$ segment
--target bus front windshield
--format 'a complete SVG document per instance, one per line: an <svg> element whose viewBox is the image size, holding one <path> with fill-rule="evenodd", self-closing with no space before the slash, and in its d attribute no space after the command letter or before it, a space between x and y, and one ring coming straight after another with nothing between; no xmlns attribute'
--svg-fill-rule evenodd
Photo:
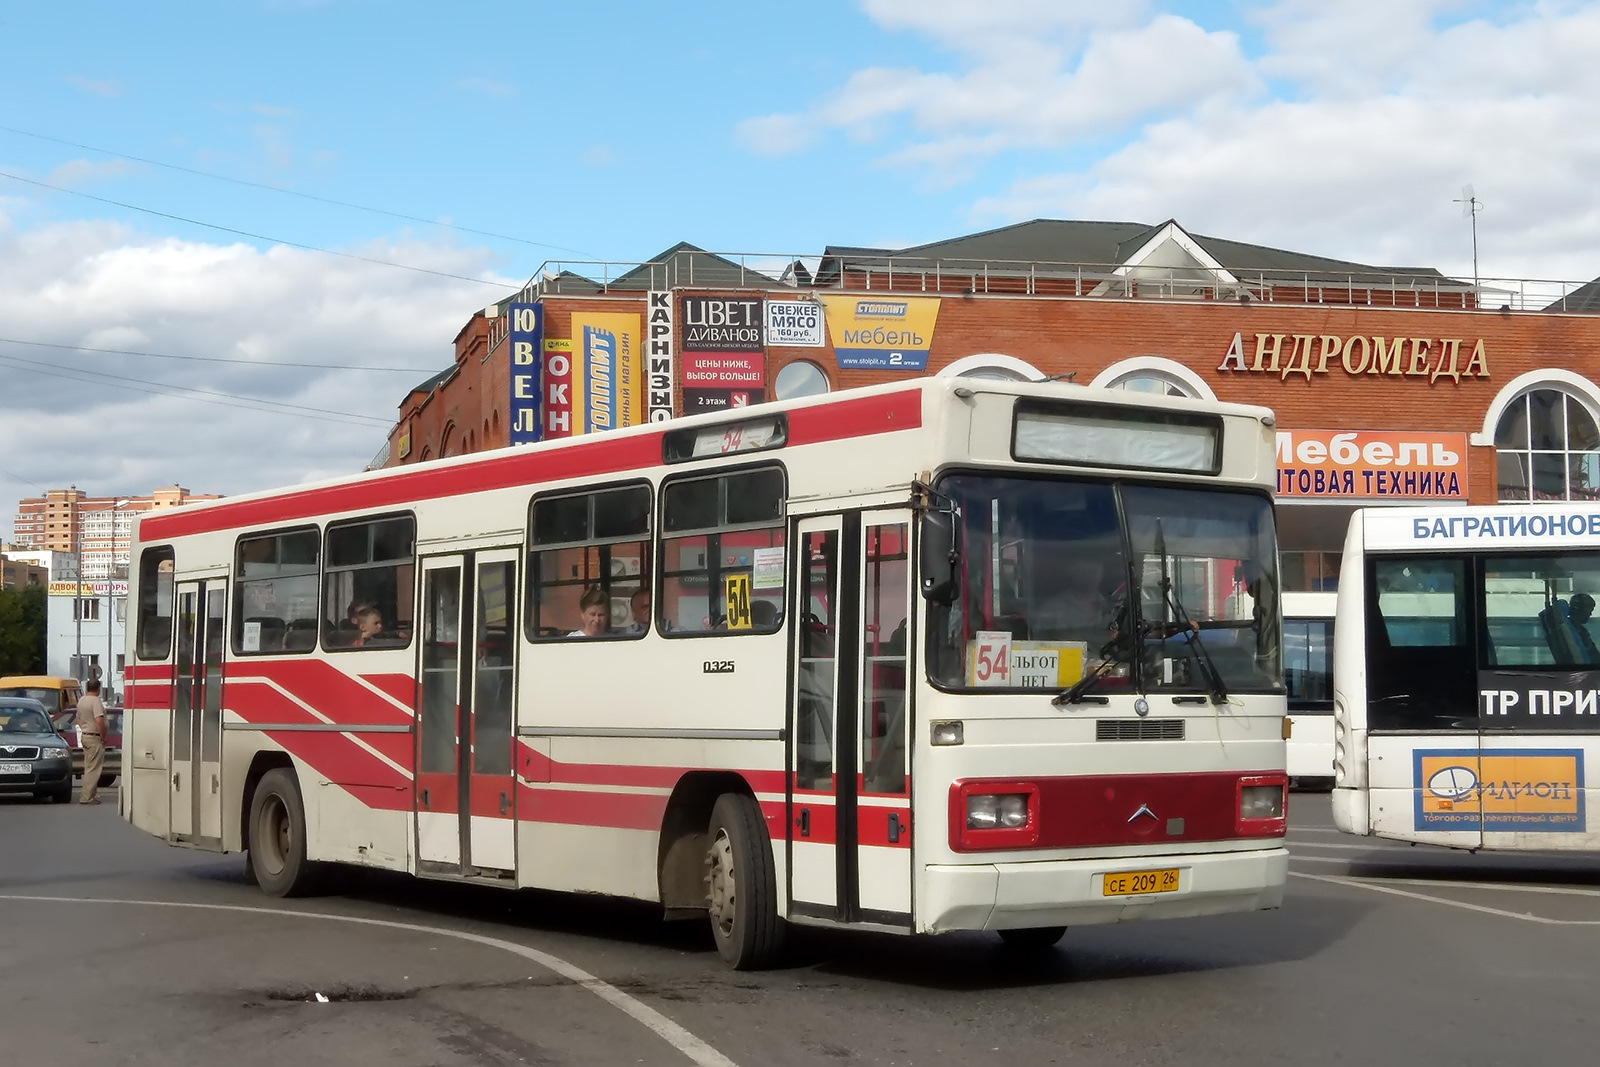
<svg viewBox="0 0 1600 1067"><path fill-rule="evenodd" d="M929 673L934 684L955 689L1067 689L1091 672L1099 675L1095 691L1276 692L1282 689L1276 540L1271 505L1265 494L1100 480L957 474L942 479L937 488L959 508L962 562L953 602L929 604Z"/></svg>

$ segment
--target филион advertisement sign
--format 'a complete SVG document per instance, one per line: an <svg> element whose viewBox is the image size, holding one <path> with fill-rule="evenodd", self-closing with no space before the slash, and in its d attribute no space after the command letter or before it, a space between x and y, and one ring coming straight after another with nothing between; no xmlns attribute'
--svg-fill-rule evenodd
<svg viewBox="0 0 1600 1067"><path fill-rule="evenodd" d="M1471 749L1414 751L1415 829L1499 832L1585 832L1583 751L1579 749Z"/></svg>

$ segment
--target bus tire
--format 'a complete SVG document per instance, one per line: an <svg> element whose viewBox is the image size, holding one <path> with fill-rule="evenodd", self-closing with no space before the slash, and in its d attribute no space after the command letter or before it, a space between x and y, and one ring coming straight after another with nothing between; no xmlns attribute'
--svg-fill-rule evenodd
<svg viewBox="0 0 1600 1067"><path fill-rule="evenodd" d="M270 895L284 897L312 895L321 888L322 866L308 860L306 852L306 823L302 798L293 771L276 767L262 776L252 797L248 854L251 874L262 890Z"/></svg>
<svg viewBox="0 0 1600 1067"><path fill-rule="evenodd" d="M786 926L777 913L777 890L771 845L758 805L748 795L728 793L719 796L713 808L708 830L706 889L711 930L721 958L736 970L760 969L774 965L780 959Z"/></svg>
<svg viewBox="0 0 1600 1067"><path fill-rule="evenodd" d="M997 931L1006 948L1022 952L1043 952L1049 950L1059 942L1066 932L1066 927L1062 926L1048 927L1004 929Z"/></svg>

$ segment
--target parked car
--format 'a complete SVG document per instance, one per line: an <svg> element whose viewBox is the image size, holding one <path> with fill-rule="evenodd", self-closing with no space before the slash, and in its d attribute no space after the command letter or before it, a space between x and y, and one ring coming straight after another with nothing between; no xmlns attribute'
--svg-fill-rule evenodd
<svg viewBox="0 0 1600 1067"><path fill-rule="evenodd" d="M48 796L57 803L71 801L73 777L70 744L54 727L44 705L33 699L22 697L0 697L0 794L31 793L36 799Z"/></svg>
<svg viewBox="0 0 1600 1067"><path fill-rule="evenodd" d="M34 699L44 704L50 717L55 720L58 713L73 710L83 693L82 685L77 679L54 676L17 675L0 678L0 697L24 697Z"/></svg>
<svg viewBox="0 0 1600 1067"><path fill-rule="evenodd" d="M110 707L105 710L106 725L105 750L99 786L106 787L114 783L120 773L122 724L124 709L120 707ZM82 777L84 757L76 725L76 711L61 712L54 720L55 729L70 744L72 757L72 773L74 777Z"/></svg>

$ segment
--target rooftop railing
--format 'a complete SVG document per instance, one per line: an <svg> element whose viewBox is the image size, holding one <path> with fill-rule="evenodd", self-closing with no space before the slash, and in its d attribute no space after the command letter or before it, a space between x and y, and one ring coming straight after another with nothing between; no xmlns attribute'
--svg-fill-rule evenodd
<svg viewBox="0 0 1600 1067"><path fill-rule="evenodd" d="M1224 269L1187 265L1166 266L992 259L935 259L867 252L826 256L682 251L652 262L550 260L513 299L530 301L546 295L609 295L682 287L716 289L792 289L802 292L859 291L960 295L1252 302L1294 304L1531 311L1591 311L1600 307L1592 284L1579 281L1508 278L1461 279L1425 269L1346 270L1330 267L1259 266Z"/></svg>

